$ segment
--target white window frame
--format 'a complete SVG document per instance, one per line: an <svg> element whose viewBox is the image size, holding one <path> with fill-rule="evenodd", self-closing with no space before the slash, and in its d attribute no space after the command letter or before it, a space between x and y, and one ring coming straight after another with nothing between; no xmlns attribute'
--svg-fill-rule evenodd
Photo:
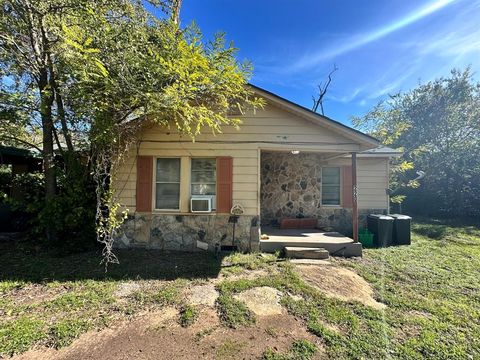
<svg viewBox="0 0 480 360"><path fill-rule="evenodd" d="M193 196L212 196L212 212L216 211L216 207L217 185L217 170L216 157L200 156L190 157L190 175L189 179L190 181L189 188L189 192L190 198ZM192 194L192 185L196 184L200 184L198 183L194 183L193 180L192 171L193 173L193 168L192 163L194 159L211 159L215 161L215 194L213 195L206 195ZM211 184L213 183L209 183L207 184Z"/></svg>
<svg viewBox="0 0 480 360"><path fill-rule="evenodd" d="M342 170L341 166L326 166L321 168L321 206L326 207L341 207L342 203ZM324 204L323 201L323 188L324 184L323 177L323 170L326 168L337 168L339 171L339 186L338 184L339 190L339 203L337 204Z"/></svg>
<svg viewBox="0 0 480 360"><path fill-rule="evenodd" d="M154 190L153 188L154 199L153 199L155 207L154 211L176 212L180 212L181 202L181 194L182 186L181 188L182 170L182 161L181 157L166 157L162 156L160 157L155 157L154 170L154 179L153 184ZM167 184L171 183L172 184L177 184L177 182L157 182L157 164L159 159L179 159L179 179L178 183L179 185L178 204L178 208L175 209L157 208L157 183Z"/></svg>

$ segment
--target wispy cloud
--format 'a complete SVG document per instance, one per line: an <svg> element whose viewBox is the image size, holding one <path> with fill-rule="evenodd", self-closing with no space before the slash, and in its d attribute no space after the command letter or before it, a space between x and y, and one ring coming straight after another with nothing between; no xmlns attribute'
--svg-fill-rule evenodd
<svg viewBox="0 0 480 360"><path fill-rule="evenodd" d="M404 84L406 80L410 79L417 70L417 65L412 64L407 70L404 70L402 75L398 75L384 80L378 81L373 84L370 89L371 90L365 97L368 99L376 99L380 97L394 93L401 89L402 84ZM399 69L398 65L393 67L398 71Z"/></svg>
<svg viewBox="0 0 480 360"><path fill-rule="evenodd" d="M441 32L435 36L422 41L417 41L414 43L407 43L407 46L415 49L415 53L419 56L428 56L432 54L443 57L454 58L474 52L480 52L480 29L477 24L475 26L460 28L446 32Z"/></svg>
<svg viewBox="0 0 480 360"><path fill-rule="evenodd" d="M437 0L408 14L405 16L387 24L379 28L366 33L354 36L349 39L342 45L320 50L303 57L296 61L289 69L298 71L307 69L315 66L320 63L359 48L373 42L416 22L458 0Z"/></svg>
<svg viewBox="0 0 480 360"><path fill-rule="evenodd" d="M342 103L348 103L356 99L359 94L364 90L363 86L354 89L347 94L342 95L338 96L339 95L329 94L327 99Z"/></svg>
<svg viewBox="0 0 480 360"><path fill-rule="evenodd" d="M348 104L355 102L360 106L365 106L370 103L377 101L380 98L390 94L393 94L401 90L406 81L412 77L418 70L420 63L416 62L407 65L407 67L401 58L398 62L392 63L389 71L385 71L383 75L375 79L370 82L354 88L350 90L345 85L343 94L327 94L327 100L337 102L337 103Z"/></svg>

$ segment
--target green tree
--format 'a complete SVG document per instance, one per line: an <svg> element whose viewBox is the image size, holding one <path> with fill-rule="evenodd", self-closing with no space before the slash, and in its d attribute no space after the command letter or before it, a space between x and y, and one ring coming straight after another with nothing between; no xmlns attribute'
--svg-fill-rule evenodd
<svg viewBox="0 0 480 360"><path fill-rule="evenodd" d="M157 19L138 4L131 4L118 13L107 11L103 13L96 9L87 20L88 25L64 27L67 47L64 55L71 66L70 78L66 81L75 112L90 121L89 132L95 156L95 177L103 191L98 191L97 219L101 224L99 238L106 243L107 248L111 246L111 237L118 223L114 194L110 188L111 180L115 175L114 171L136 139L136 133L139 127L152 122L164 126L172 126L193 140L202 131L220 132L223 125L239 125L239 120L227 115L233 107L241 111L246 107L262 106L262 101L254 97L246 82L251 73L251 65L247 62L240 64L234 59L236 50L232 45L226 46L223 34L219 34L211 41L204 43L200 32L194 24L183 29L178 28L177 21ZM100 211L107 207L109 212Z"/></svg>
<svg viewBox="0 0 480 360"><path fill-rule="evenodd" d="M400 194L407 196L405 205L411 211L430 215L471 216L480 214L480 85L473 80L471 71L469 67L463 71L453 70L450 77L442 78L423 84L408 92L395 95L388 100L377 105L363 117L354 119L354 125L369 132L381 140L383 144L404 150L403 156L395 165L394 182L393 186L402 188ZM426 175L419 184L409 181L415 177L415 170L424 170Z"/></svg>
<svg viewBox="0 0 480 360"><path fill-rule="evenodd" d="M4 93L18 97L22 89L28 89L38 116L33 113L25 115L23 119L40 120L43 139L42 150L44 161L47 200L55 196L55 172L51 173L54 140L62 136L59 146L66 145L68 151L80 143L89 150L91 171L97 183L97 221L99 225L99 239L108 242L120 220L116 216L117 207L110 184L116 167L123 160L123 155L136 140L136 133L140 127L153 122L165 126L174 126L193 140L202 131L221 132L222 125L239 124L239 120L227 115L233 107L242 112L245 108L261 106L263 101L255 98L246 85L252 69L250 63L238 63L235 58L236 49L231 45L226 45L222 33L205 43L198 28L193 24L184 28L179 28L180 1L152 1L165 15L158 18L147 11L143 2L126 0L36 0L8 0L4 3L1 21L0 53L3 85L17 84ZM18 106L10 105L9 111L21 111ZM10 116L11 122L18 118Z"/></svg>

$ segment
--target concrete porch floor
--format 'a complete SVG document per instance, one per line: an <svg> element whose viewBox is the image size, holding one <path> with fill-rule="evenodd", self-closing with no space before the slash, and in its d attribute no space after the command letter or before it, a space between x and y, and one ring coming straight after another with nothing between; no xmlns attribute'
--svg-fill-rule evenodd
<svg viewBox="0 0 480 360"><path fill-rule="evenodd" d="M348 256L361 256L362 252L362 247L360 243L354 243L352 239L345 236L337 232L326 232L315 229L282 229L270 227L261 227L261 235L266 234L270 239L260 240L260 250L264 252L269 252L282 251L286 246L301 247L314 247L326 249L331 255Z"/></svg>

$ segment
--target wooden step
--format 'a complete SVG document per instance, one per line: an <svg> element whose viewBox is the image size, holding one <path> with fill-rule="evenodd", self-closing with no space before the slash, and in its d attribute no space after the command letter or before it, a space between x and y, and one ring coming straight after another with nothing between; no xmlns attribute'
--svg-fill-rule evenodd
<svg viewBox="0 0 480 360"><path fill-rule="evenodd" d="M329 253L326 249L317 247L296 247L288 246L284 248L286 258L309 259L329 259Z"/></svg>

